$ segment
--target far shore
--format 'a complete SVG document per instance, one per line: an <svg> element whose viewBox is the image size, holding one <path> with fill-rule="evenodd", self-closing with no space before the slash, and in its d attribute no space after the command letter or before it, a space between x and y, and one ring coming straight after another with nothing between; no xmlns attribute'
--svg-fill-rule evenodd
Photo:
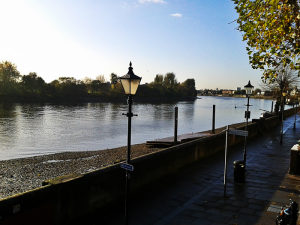
<svg viewBox="0 0 300 225"><path fill-rule="evenodd" d="M113 103L124 102L128 101L126 96L118 97L104 97L100 96L84 97L54 97L50 98L48 97L44 97L16 96L1 96L0 94L0 103L59 103L91 103L104 102ZM143 97L134 96L133 98L135 102L151 102L182 101L193 101L197 99L196 97L159 97L155 98Z"/></svg>
<svg viewBox="0 0 300 225"><path fill-rule="evenodd" d="M214 94L216 95L209 94L205 95L196 95L201 98L202 96L206 97L204 96L217 97L225 97L240 98L246 98L246 95L231 95L227 94L221 95ZM267 96L255 95L251 95L250 98L259 99L275 100L276 100L276 97L272 96Z"/></svg>

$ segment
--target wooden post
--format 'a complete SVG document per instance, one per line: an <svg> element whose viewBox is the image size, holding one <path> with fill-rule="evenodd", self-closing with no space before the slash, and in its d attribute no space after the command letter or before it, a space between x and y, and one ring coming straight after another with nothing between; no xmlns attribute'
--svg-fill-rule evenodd
<svg viewBox="0 0 300 225"><path fill-rule="evenodd" d="M177 144L177 137L178 123L178 108L176 105L175 110L175 119L174 124L175 122L174 131L174 145Z"/></svg>
<svg viewBox="0 0 300 225"><path fill-rule="evenodd" d="M273 101L272 99L271 112L272 114L273 112Z"/></svg>
<svg viewBox="0 0 300 225"><path fill-rule="evenodd" d="M215 105L213 105L213 112L212 125L212 134L215 134Z"/></svg>

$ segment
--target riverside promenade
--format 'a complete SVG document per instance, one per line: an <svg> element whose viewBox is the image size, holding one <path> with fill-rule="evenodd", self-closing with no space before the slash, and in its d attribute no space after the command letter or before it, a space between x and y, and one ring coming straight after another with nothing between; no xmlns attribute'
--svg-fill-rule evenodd
<svg viewBox="0 0 300 225"><path fill-rule="evenodd" d="M284 119L283 141L280 145L280 126L260 136L247 140L247 152L246 179L245 183L234 183L233 161L243 159L243 143L228 149L227 186L226 197L224 197L224 186L223 182L224 170L224 151L220 152L205 158L190 166L175 176L169 177L138 192L130 194L129 225L211 225L232 224L237 225L252 224L275 224L276 217L281 206L289 204L290 197L300 204L300 176L289 175L290 149L300 140L300 119L297 114L296 130L294 130L294 116ZM115 225L124 224L124 201L112 207L83 219L85 224L110 224Z"/></svg>

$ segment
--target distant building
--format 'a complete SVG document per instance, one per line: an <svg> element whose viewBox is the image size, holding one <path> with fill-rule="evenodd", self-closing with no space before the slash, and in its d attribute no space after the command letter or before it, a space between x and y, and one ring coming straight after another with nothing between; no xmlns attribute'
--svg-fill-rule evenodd
<svg viewBox="0 0 300 225"><path fill-rule="evenodd" d="M241 87L237 87L237 91L241 91Z"/></svg>
<svg viewBox="0 0 300 225"><path fill-rule="evenodd" d="M223 89L222 94L232 94L232 91L230 90L224 90Z"/></svg>

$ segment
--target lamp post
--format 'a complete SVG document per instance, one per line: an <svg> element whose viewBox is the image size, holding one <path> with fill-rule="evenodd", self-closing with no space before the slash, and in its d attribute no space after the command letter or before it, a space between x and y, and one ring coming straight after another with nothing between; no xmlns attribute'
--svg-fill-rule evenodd
<svg viewBox="0 0 300 225"><path fill-rule="evenodd" d="M247 111L245 111L246 124L245 131L247 131L248 125L248 118L249 120L250 116L249 106L252 106L248 104L250 103L249 102L249 98L252 93L254 86L252 86L250 80L249 80L248 84L244 86L246 92L247 102ZM246 148L247 136L245 136L244 149L243 160L246 168L246 158L247 154L246 153Z"/></svg>
<svg viewBox="0 0 300 225"><path fill-rule="evenodd" d="M128 135L127 148L128 146L127 153L127 164L130 165L130 160L131 140L131 119L134 115L133 116L131 105L132 107L132 97L136 92L141 80L141 77L136 76L133 72L132 63L130 62L129 66L130 64L129 70L127 74L119 78L119 80L120 80L126 96L128 96L128 101L127 99L128 107L128 113L122 115L126 115L128 118ZM129 173L130 173L128 169L126 169L126 176L125 197L125 225L129 224L128 223L128 212L129 200L128 196L129 192Z"/></svg>
<svg viewBox="0 0 300 225"><path fill-rule="evenodd" d="M297 105L295 102L293 106L295 109L295 113L294 126L294 131L296 128L296 119L297 109Z"/></svg>
<svg viewBox="0 0 300 225"><path fill-rule="evenodd" d="M280 144L282 144L283 132L283 121L284 107L285 95L286 97L287 93L288 92L282 91L282 97L281 112L282 119L281 128L281 133Z"/></svg>
<svg viewBox="0 0 300 225"><path fill-rule="evenodd" d="M296 128L296 119L297 111L298 97L296 101L295 99L295 116L294 127L294 131ZM297 85L295 89L296 91L295 92L296 96L299 94L297 89Z"/></svg>

